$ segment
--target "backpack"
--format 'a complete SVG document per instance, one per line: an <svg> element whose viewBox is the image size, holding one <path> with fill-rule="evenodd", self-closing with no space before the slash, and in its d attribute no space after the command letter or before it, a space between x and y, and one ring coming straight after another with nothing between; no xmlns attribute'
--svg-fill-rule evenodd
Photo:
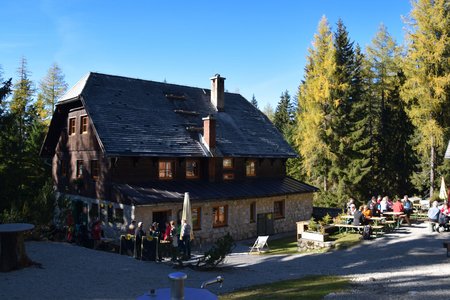
<svg viewBox="0 0 450 300"><path fill-rule="evenodd" d="M366 240L370 240L371 238L372 230L370 225L365 225L363 228L363 239Z"/></svg>

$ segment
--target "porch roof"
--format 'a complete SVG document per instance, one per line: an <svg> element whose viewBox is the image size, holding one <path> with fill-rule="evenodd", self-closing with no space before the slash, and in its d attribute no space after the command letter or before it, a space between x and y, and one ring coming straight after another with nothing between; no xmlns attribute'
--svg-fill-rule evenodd
<svg viewBox="0 0 450 300"><path fill-rule="evenodd" d="M210 182L206 181L156 181L146 185L139 185L119 184L115 185L115 189L120 193L124 201L136 205L153 205L163 203L183 203L184 192L189 192L191 202L234 200L240 199L265 197L294 194L316 192L317 188L288 177L283 178L279 178L259 179L240 181Z"/></svg>

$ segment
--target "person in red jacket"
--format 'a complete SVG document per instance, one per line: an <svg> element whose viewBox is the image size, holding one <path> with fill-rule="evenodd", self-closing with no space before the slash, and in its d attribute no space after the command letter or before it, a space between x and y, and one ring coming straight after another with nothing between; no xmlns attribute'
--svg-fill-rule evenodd
<svg viewBox="0 0 450 300"><path fill-rule="evenodd" d="M394 204L393 207L393 212L400 212L404 213L404 207L402 203L399 199L397 199ZM401 217L404 218L410 227L411 225L411 223L409 218L406 214Z"/></svg>
<svg viewBox="0 0 450 300"><path fill-rule="evenodd" d="M101 232L102 230L101 225L99 220L95 220L97 221L94 221L91 232L92 239L94 240L94 249L97 249L101 242Z"/></svg>

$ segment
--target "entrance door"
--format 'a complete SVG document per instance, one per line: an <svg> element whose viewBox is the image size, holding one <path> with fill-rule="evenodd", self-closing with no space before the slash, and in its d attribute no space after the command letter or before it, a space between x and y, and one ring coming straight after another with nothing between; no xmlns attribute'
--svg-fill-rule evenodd
<svg viewBox="0 0 450 300"><path fill-rule="evenodd" d="M266 235L270 235L274 234L274 232L273 213L262 213L257 215L257 235L260 236Z"/></svg>
<svg viewBox="0 0 450 300"><path fill-rule="evenodd" d="M171 210L167 210L169 211L161 211L153 212L153 218L152 216L153 222L159 223L159 229L161 233L164 233L165 231L165 223L168 221L170 221L171 214Z"/></svg>

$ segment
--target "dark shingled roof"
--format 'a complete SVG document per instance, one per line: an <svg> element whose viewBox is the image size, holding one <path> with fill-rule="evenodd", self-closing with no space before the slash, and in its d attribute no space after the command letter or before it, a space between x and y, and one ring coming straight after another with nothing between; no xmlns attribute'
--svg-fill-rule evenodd
<svg viewBox="0 0 450 300"><path fill-rule="evenodd" d="M118 184L113 187L123 195L126 204L145 205L151 205L161 203L182 203L184 198L184 193L188 191L192 202L202 201L233 200L292 194L307 193L315 192L319 189L296 180L289 177L284 178L272 178L253 180L240 181L218 182L213 183L206 181L156 181L144 186L140 186L123 184Z"/></svg>
<svg viewBox="0 0 450 300"><path fill-rule="evenodd" d="M224 99L225 105L223 112L218 112L210 101L210 90L198 88L129 78L95 73L89 73L58 102L59 106L81 99L97 134L101 145L106 155L117 156L125 155L134 156L183 156L202 157L210 155L200 140L199 134L203 125L202 118L212 114L217 119L216 134L218 156L267 157L296 157L296 154L266 116L239 94L225 93Z"/></svg>

